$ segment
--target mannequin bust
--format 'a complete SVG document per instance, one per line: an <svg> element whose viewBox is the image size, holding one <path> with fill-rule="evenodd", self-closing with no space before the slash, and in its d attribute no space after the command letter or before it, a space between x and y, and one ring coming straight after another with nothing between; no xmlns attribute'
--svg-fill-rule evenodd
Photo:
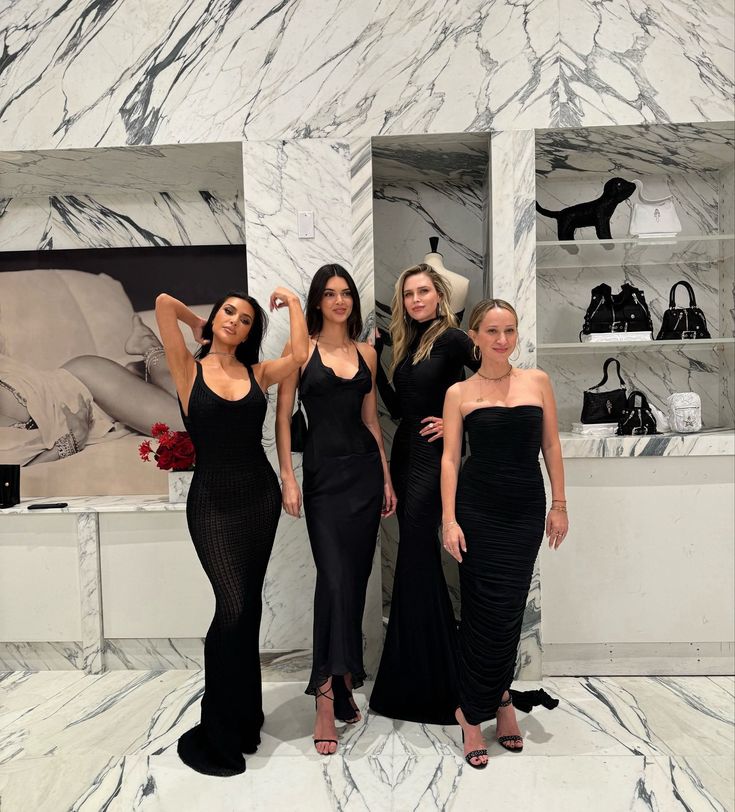
<svg viewBox="0 0 735 812"><path fill-rule="evenodd" d="M461 314L464 310L467 298L469 287L469 280L459 274L449 270L444 266L442 254L437 252L439 239L436 235L429 238L431 252L425 255L424 262L428 264L447 281L451 290L451 299L449 303L451 311L455 314Z"/></svg>

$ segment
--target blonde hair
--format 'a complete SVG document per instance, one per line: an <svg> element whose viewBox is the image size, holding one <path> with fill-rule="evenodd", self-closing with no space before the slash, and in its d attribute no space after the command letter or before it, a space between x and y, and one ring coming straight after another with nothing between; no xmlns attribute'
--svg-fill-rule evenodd
<svg viewBox="0 0 735 812"><path fill-rule="evenodd" d="M505 300L493 298L489 298L480 301L471 311L468 322L468 329L477 332L480 325L488 312L492 309L501 309L510 312L514 317L517 329L519 321L518 315L514 307Z"/></svg>
<svg viewBox="0 0 735 812"><path fill-rule="evenodd" d="M457 321L450 308L451 285L434 268L424 262L410 267L402 272L396 283L392 304L392 315L389 329L393 345L393 356L388 375L392 378L397 367L408 354L409 348L416 334L413 320L409 318L404 305L403 289L406 280L413 275L424 274L429 277L439 296L439 302L437 308L437 318L424 334L413 358L413 365L429 357L435 341L446 331L457 326Z"/></svg>

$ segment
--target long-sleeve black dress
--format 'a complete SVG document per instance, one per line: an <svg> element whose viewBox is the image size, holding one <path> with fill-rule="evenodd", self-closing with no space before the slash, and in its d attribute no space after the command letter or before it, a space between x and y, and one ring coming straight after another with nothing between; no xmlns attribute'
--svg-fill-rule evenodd
<svg viewBox="0 0 735 812"><path fill-rule="evenodd" d="M352 378L341 378L323 363L317 343L301 377L301 398L306 410L309 428L303 458L303 486L305 518L317 572L314 601L313 666L306 694L313 694L333 676L351 674L353 688L359 687L364 681L362 622L367 586L377 539L383 496L383 469L377 441L362 420L362 401L372 388L372 374L358 349L358 370Z"/></svg>
<svg viewBox="0 0 735 812"><path fill-rule="evenodd" d="M242 398L232 401L220 397L205 383L199 362L184 422L195 446L196 466L187 500L187 523L198 557L211 584L216 600L215 614L205 639L204 652L205 689L201 704L201 723L180 736L177 753L189 767L209 775L229 776L245 771L244 753L254 752L260 742L260 729L263 723L259 636L262 609L261 592L280 514L280 492L277 477L262 448L262 427L266 412L266 398L249 367L250 391Z"/></svg>
<svg viewBox="0 0 735 812"><path fill-rule="evenodd" d="M428 416L442 416L445 390L464 378L465 366L475 369L480 365L472 356L473 343L463 331L451 327L436 340L429 357L414 365L413 357L424 334L433 322L416 323L417 333L407 356L394 373L395 396L383 383L379 391L392 415L402 418L394 438L391 457L391 474L398 501L397 514L400 534L389 622L382 658L370 701L370 709L388 717L423 723L454 724L454 712L459 703L456 664L456 623L442 568L438 532L441 519L440 468L443 445L441 440L430 442L418 433L425 425L419 421Z"/></svg>

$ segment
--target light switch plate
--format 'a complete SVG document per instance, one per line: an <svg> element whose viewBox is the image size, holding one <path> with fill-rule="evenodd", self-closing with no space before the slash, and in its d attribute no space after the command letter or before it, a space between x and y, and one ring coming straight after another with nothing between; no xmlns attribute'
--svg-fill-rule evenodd
<svg viewBox="0 0 735 812"><path fill-rule="evenodd" d="M314 212L309 210L310 211L299 211L297 214L297 232L299 238L314 238L315 234L314 227Z"/></svg>

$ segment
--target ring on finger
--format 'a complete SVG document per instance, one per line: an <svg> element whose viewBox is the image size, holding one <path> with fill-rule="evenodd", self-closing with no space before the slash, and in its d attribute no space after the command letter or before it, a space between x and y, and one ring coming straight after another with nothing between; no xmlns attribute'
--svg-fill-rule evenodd
<svg viewBox="0 0 735 812"><path fill-rule="evenodd" d="M428 426L430 429L434 429L435 424L433 423L435 422L429 422Z"/></svg>

